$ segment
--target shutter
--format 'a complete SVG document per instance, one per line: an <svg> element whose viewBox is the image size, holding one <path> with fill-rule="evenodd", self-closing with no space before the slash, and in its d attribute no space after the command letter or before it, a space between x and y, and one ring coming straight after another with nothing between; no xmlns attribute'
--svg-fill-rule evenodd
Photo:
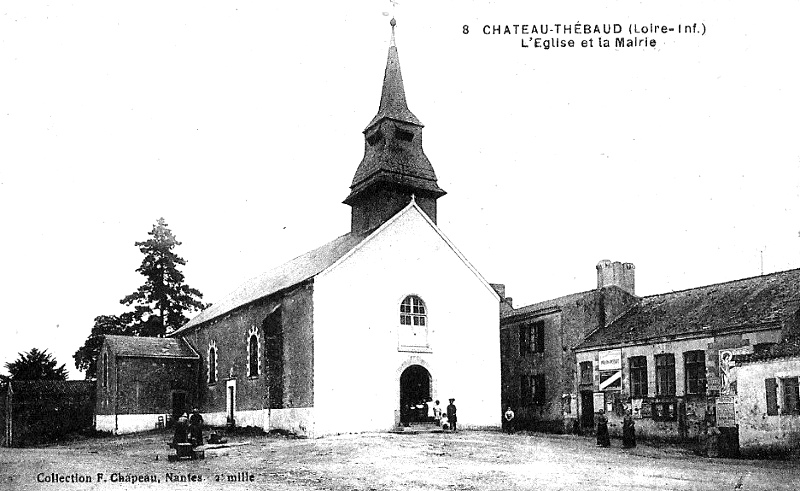
<svg viewBox="0 0 800 491"><path fill-rule="evenodd" d="M536 326L536 343L537 347L536 351L544 353L544 322L539 322Z"/></svg>
<svg viewBox="0 0 800 491"><path fill-rule="evenodd" d="M769 378L765 380L766 397L767 409L767 415L778 415L777 392L777 384L775 378Z"/></svg>

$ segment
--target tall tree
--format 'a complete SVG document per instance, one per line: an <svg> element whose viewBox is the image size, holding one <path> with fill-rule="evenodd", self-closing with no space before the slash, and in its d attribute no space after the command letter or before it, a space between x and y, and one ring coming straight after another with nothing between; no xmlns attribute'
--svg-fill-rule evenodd
<svg viewBox="0 0 800 491"><path fill-rule="evenodd" d="M73 356L75 363L75 367L79 370L86 372L86 378L89 379L96 377L96 363L103 341L104 335L124 335L130 332L133 321L133 317L132 313L126 313L119 316L110 315L103 315L99 316L94 319L94 325L89 336L82 347L77 350Z"/></svg>
<svg viewBox="0 0 800 491"><path fill-rule="evenodd" d="M6 363L5 367L9 374L6 378L13 381L26 380L66 380L68 375L64 365L57 366L57 362L54 357L45 350L40 352L37 348L32 348L28 353L19 353L19 358L15 361Z"/></svg>
<svg viewBox="0 0 800 491"><path fill-rule="evenodd" d="M208 306L201 303L202 295L199 291L184 284L185 277L178 267L186 264L186 260L177 255L173 249L181 244L169 228L164 218L160 218L149 233L150 239L134 243L145 257L137 271L145 277L145 283L119 302L133 309L119 316L109 315L102 315L95 318L95 323L90 335L84 344L73 356L76 368L86 372L86 378L95 378L96 362L105 335L157 336L162 337L179 328L189 320L186 314L202 310Z"/></svg>
<svg viewBox="0 0 800 491"><path fill-rule="evenodd" d="M160 218L149 233L149 240L134 243L145 256L137 271L145 277L145 283L134 292L121 300L122 304L134 307L134 329L136 334L144 336L154 336L161 337L179 328L189 320L185 313L202 310L205 306L202 302L202 293L184 283L185 277L178 267L187 264L185 260L172 251L177 246L181 245L167 225L164 218Z"/></svg>

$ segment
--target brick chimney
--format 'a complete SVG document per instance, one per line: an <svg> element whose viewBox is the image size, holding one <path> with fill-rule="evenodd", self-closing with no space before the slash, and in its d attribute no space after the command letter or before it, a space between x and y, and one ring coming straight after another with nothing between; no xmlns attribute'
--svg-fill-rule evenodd
<svg viewBox="0 0 800 491"><path fill-rule="evenodd" d="M622 263L617 261L613 262L609 260L605 259L599 262L596 267L597 271L597 288L600 289L611 286L616 286L635 296L635 266L631 263Z"/></svg>

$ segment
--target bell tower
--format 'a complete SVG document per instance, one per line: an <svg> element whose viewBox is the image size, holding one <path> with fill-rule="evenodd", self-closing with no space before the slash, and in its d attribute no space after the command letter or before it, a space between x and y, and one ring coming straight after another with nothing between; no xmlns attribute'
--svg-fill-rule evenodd
<svg viewBox="0 0 800 491"><path fill-rule="evenodd" d="M437 199L447 193L438 186L434 170L422 147L422 131L423 125L409 109L407 105L394 33L396 21L391 19L392 34L378 112L363 132L365 137L365 149L364 156L357 169L350 188L350 194L343 202L351 207L351 233L362 233L376 228L403 208L413 199L428 216L436 224Z"/></svg>

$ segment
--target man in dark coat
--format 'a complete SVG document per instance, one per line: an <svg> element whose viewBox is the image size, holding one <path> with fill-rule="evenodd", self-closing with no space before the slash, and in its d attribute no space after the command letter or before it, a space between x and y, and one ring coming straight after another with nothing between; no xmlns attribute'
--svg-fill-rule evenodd
<svg viewBox="0 0 800 491"><path fill-rule="evenodd" d="M198 446L203 444L202 429L203 419L197 408L194 408L192 414L189 418L188 437L193 446Z"/></svg>
<svg viewBox="0 0 800 491"><path fill-rule="evenodd" d="M636 446L635 428L635 424L630 410L627 410L623 420L623 448L631 448Z"/></svg>
<svg viewBox="0 0 800 491"><path fill-rule="evenodd" d="M456 431L457 415L457 409L454 403L455 399L450 397L449 401L450 403L446 409L447 415L451 431Z"/></svg>
<svg viewBox="0 0 800 491"><path fill-rule="evenodd" d="M606 447L610 447L610 438L608 430L608 420L604 413L606 412L602 409L598 411L597 422L597 428L596 432L597 444L599 446Z"/></svg>

